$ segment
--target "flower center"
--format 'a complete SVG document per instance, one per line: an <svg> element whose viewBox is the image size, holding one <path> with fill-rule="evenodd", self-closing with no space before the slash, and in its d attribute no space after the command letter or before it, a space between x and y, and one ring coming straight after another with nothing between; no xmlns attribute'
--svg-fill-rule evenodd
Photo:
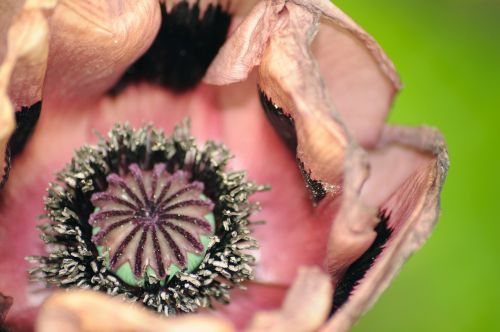
<svg viewBox="0 0 500 332"><path fill-rule="evenodd" d="M226 166L231 155L223 145L209 141L199 148L186 122L176 128L169 137L149 126L136 130L118 124L97 146L85 146L75 151L75 157L57 176L57 181L50 184L45 204L46 212L44 224L40 226L42 238L47 244L47 256L29 257L38 266L30 270L32 277L63 288L74 287L99 290L111 295L120 295L132 301L136 301L155 311L169 315L187 312L194 312L203 307L211 307L214 301L228 304L230 289L253 278L253 267L255 260L250 250L258 247L251 233L249 217L259 206L247 199L254 193L268 188L247 181L244 171L226 171Z"/></svg>
<svg viewBox="0 0 500 332"><path fill-rule="evenodd" d="M94 193L90 201L98 209L89 217L89 222L94 228L95 235L91 238L95 244L106 248L109 255L108 266L126 282L136 284L129 275L127 267L120 269L124 264L130 264L133 268L133 273L136 278L143 278L149 266L156 277L165 278L170 268L173 273L181 269L191 270L201 263L194 256L190 265L188 253L199 255L206 251L201 239L202 235L212 235L213 225L208 221L213 219L212 212L214 205L210 200L202 195L205 184L198 181L190 182L188 173L180 170L171 175L166 171L164 162L156 164L152 171L142 171L136 163L129 165L127 176L120 176L114 173L107 177L108 187L106 191Z"/></svg>

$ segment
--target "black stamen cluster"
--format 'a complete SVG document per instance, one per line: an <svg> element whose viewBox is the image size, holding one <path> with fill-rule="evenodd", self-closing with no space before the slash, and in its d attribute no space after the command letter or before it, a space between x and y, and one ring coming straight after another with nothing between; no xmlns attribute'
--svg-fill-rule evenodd
<svg viewBox="0 0 500 332"><path fill-rule="evenodd" d="M186 91L196 86L205 74L210 64L225 41L231 20L231 16L221 4L209 4L203 13L201 13L199 3L190 4L186 1L181 1L168 11L165 4L161 4L162 20L159 32L150 48L134 63L128 69L117 84L111 89L111 94L116 94L131 83L145 82L169 88L178 92Z"/></svg>
<svg viewBox="0 0 500 332"><path fill-rule="evenodd" d="M189 132L188 125L185 123L175 129L171 137L167 137L161 132L148 127L136 131L125 125L117 125L109 134L107 139L102 139L97 146L85 146L77 150L73 159L57 176L58 182L50 184L45 204L47 221L40 226L41 236L47 245L48 254L44 256L30 257L38 266L30 271L33 278L62 288L75 287L102 291L112 295L124 295L132 301L141 302L147 307L167 315L195 311L201 307L210 307L213 300L224 303L229 303L229 290L235 286L253 278L252 267L255 260L247 251L257 248L257 241L251 236L249 215L259 207L247 200L250 195L266 188L247 181L245 172L224 172L230 156L228 150L222 145L209 141L201 148L197 147L194 139ZM143 286L132 286L125 283L106 266L105 259L98 251L92 239L92 227L88 220L95 208L90 199L94 193L106 191L108 185L106 178L110 173L123 174L129 173L129 165L135 164L147 172L160 163L164 163L167 171L172 174L179 170L189 173L192 181L198 181L204 184L203 194L214 203L215 230L202 263L189 274L185 269L161 280L153 276L146 276Z"/></svg>
<svg viewBox="0 0 500 332"><path fill-rule="evenodd" d="M354 262L350 265L344 275L337 283L335 288L335 292L331 314L332 315L347 302L352 293L362 280L377 258L382 252L393 231L389 226L390 214L385 211L381 211L379 214L379 222L375 228L376 237L371 246Z"/></svg>
<svg viewBox="0 0 500 332"><path fill-rule="evenodd" d="M7 182L10 171L12 160L14 158L21 153L32 134L38 121L40 115L42 103L43 102L39 101L29 106L22 106L20 110L15 113L16 127L14 132L9 140L4 160L5 164L3 172L3 176L0 176L0 191Z"/></svg>
<svg viewBox="0 0 500 332"><path fill-rule="evenodd" d="M298 142L294 119L283 111L283 109L275 105L269 97L259 88L259 96L262 107L269 121L293 154L296 155ZM305 166L303 162L297 157L297 164L302 174L305 184L309 191L313 203L317 204L324 198L325 198L328 191L328 185L319 180L312 178L311 173Z"/></svg>

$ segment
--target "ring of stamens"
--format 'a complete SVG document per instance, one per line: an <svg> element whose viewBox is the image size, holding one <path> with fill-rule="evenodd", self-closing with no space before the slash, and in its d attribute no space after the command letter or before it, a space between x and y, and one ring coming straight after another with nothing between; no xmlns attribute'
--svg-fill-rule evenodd
<svg viewBox="0 0 500 332"><path fill-rule="evenodd" d="M249 251L258 247L251 234L249 217L259 206L248 201L249 195L267 188L246 181L244 172L225 172L230 155L226 148L209 140L203 147L198 147L187 126L183 124L175 129L171 138L149 127L134 130L126 126L118 125L96 146L85 146L76 151L73 160L57 176L58 181L50 184L45 204L47 221L40 226L42 239L47 243L48 255L28 258L38 265L30 271L33 279L64 288L75 287L98 290L142 303L147 307L167 315L196 311L201 307L211 307L213 301L229 303L229 289L253 278L252 264L256 261ZM130 284L117 271L128 262L135 278L142 281ZM199 259L196 264L190 264L191 255L198 255Z"/></svg>

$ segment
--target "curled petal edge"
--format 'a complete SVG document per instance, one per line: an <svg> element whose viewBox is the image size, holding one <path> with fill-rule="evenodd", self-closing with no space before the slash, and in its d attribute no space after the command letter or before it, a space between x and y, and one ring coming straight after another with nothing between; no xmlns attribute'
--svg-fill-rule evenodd
<svg viewBox="0 0 500 332"><path fill-rule="evenodd" d="M427 127L419 127L415 128L395 126L385 126L377 150L390 146L401 145L427 154L429 159L419 167L396 189L394 193L381 204L380 209L391 209L395 219L388 225L395 230L382 252L357 286L348 300L334 315L322 331L347 331L363 313L368 310L387 287L410 255L422 246L430 235L438 219L440 208L439 201L441 189L444 182L449 165L447 150L441 134L435 129ZM376 220L377 209L368 206L360 194L363 184L360 174L367 173L366 153L360 148L349 153L346 162L345 188L352 195L345 195L331 232L328 264L334 276L338 276L343 267L337 266L339 253L342 249L338 239L359 237L364 231L353 226L357 221L365 219ZM349 233L341 233L341 228Z"/></svg>
<svg viewBox="0 0 500 332"><path fill-rule="evenodd" d="M294 118L296 129L304 132L299 138L297 156L313 178L322 179L329 191L341 192L341 175L330 170L341 169L342 152L351 136L363 146L375 146L395 95L401 87L401 83L393 65L375 40L328 0L282 0L278 1L263 1L257 4L245 20L237 27L213 61L204 79L206 83L222 85L244 80L253 68L258 66L260 87L273 102L283 108L284 112ZM355 64L331 55L335 52L320 50L318 61L312 59L317 53L318 45L312 42L319 30L319 38L347 43L353 56L345 56L350 59L359 58ZM313 141L330 142L329 146L321 146ZM323 160L307 160L310 154ZM352 96L345 91L346 87L353 91ZM326 78L319 73L325 74L325 65L328 69ZM356 79L360 67L364 70ZM316 86L310 86L307 82L315 82ZM325 125L317 127L317 122ZM367 128L367 123L375 124ZM316 151L307 154L303 151Z"/></svg>
<svg viewBox="0 0 500 332"><path fill-rule="evenodd" d="M35 1L31 0L25 2L23 7L12 19L12 23L7 33L6 50L0 67L0 175L1 183L4 184L8 175L9 161L7 154L9 140L16 126L14 112L22 106L31 104L41 99L44 78L46 70L48 53L48 28L46 18L47 13L55 6L55 1L48 0L42 1Z"/></svg>
<svg viewBox="0 0 500 332"><path fill-rule="evenodd" d="M221 85L234 83L245 79L253 68L260 64L260 57L272 33L280 30L278 15L289 4L295 4L332 22L352 34L354 38L362 44L371 55L381 71L392 84L395 90L399 90L402 85L394 66L387 56L373 38L360 27L346 14L328 0L271 0L259 2L225 43L212 63L204 79L206 83Z"/></svg>
<svg viewBox="0 0 500 332"><path fill-rule="evenodd" d="M310 177L319 180L331 189L324 204L329 204L338 197L340 201L340 208L333 219L326 264L334 281L339 281L348 267L366 251L374 241L377 235L374 229L379 222L378 215L381 209L392 208L396 211L389 226L395 229L382 254L359 282L349 300L333 317L324 329L339 331L346 331L374 301L387 286L408 256L422 245L431 232L438 215L440 190L448 167L448 159L446 149L440 134L434 130L426 128L415 129L399 127L385 127L379 122L370 144L363 144L372 148L366 152L358 143L358 137L350 134L350 127L343 126L343 114L335 109L328 90L309 46L317 31L323 10L315 10L312 5L323 1L302 2L298 1L260 3L249 20L242 24L219 55L227 58L231 48L237 50L232 62L220 65L216 62L205 79L219 85L243 79L254 65L259 65L258 74L259 86L266 96L293 120L297 138L297 158L303 162ZM402 145L416 153L419 167L402 165L406 168L392 184L390 195L379 202L380 198L363 197L363 187L377 174L369 157L372 152L393 145ZM399 79L388 60L381 70L386 74L396 90L400 87ZM215 73L223 74L220 81L212 81ZM383 53L378 53L379 61L385 62ZM265 39L259 47L258 43L263 34ZM382 120L389 110L384 110ZM257 41L257 45L245 48Z"/></svg>

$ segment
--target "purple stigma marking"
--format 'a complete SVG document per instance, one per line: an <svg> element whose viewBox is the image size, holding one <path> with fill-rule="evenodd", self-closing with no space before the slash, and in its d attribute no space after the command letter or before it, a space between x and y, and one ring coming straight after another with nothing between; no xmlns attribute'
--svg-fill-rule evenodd
<svg viewBox="0 0 500 332"><path fill-rule="evenodd" d="M108 247L110 251L110 269L116 271L122 264L129 262L136 277L142 277L148 264L160 278L164 278L169 266L174 263L184 269L188 264L187 253L201 254L204 249L199 236L212 233L212 226L203 216L212 212L214 205L210 200L200 198L204 188L203 183L196 181L190 182L188 173L179 170L170 175L165 169L165 164L156 164L152 171L142 171L137 164L130 164L129 173L122 177L116 174L110 174L107 178L108 190L92 194L91 201L98 210L89 217L89 224L100 229L91 239L98 245Z"/></svg>

